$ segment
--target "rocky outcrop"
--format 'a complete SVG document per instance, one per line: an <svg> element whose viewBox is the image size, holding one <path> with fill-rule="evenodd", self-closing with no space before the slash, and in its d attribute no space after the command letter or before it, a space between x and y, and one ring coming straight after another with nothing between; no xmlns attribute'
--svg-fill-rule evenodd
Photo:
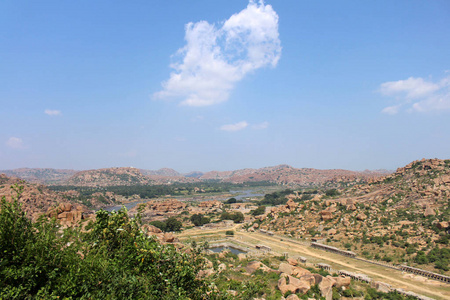
<svg viewBox="0 0 450 300"><path fill-rule="evenodd" d="M332 300L332 289L333 285L337 282L330 276L327 276L326 278L325 276L319 284L319 289L323 298L324 296L326 300Z"/></svg>
<svg viewBox="0 0 450 300"><path fill-rule="evenodd" d="M60 224L67 227L71 227L79 223L83 219L83 215L84 209L81 205L75 206L70 203L64 202L66 203L61 203L56 207L52 207L48 209L46 214L48 218L53 218L57 219Z"/></svg>

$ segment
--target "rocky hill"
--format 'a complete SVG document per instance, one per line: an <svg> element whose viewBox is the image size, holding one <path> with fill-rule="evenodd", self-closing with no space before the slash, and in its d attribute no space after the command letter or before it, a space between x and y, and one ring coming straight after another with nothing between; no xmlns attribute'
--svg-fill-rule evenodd
<svg viewBox="0 0 450 300"><path fill-rule="evenodd" d="M272 167L268 167L257 169L244 169L233 171L227 171L223 172L213 171L203 174L199 179L206 180L216 180L235 183L252 182L265 181L280 184L286 184L303 185L303 186L323 184L327 182L352 181L361 181L372 180L387 174L385 172L369 171L360 172L337 169L327 170L323 170L308 168L297 169L287 165L280 165Z"/></svg>
<svg viewBox="0 0 450 300"><path fill-rule="evenodd" d="M0 174L5 174L10 177L15 177L20 178L28 182L46 184L57 184L63 182L68 179L78 171L73 170L63 169L39 168L18 168L20 169L8 170L0 170Z"/></svg>
<svg viewBox="0 0 450 300"><path fill-rule="evenodd" d="M17 177L32 182L50 185L68 185L98 187L105 186L122 185L170 184L175 182L188 183L212 180L223 182L237 183L252 182L268 182L286 185L292 185L313 186L329 182L333 183L346 182L351 182L356 183L375 179L387 174L389 171L382 170L358 172L338 169L328 170L321 170L309 168L298 169L287 165L278 165L278 166L255 169L250 168L231 171L191 172L184 175L172 169L165 168L154 171L127 167L98 169L81 171L50 169L31 169L27 168L1 171L9 176Z"/></svg>
<svg viewBox="0 0 450 300"><path fill-rule="evenodd" d="M143 175L153 175L169 177L178 177L183 176L182 174L173 169L169 168L161 168L163 169L155 170L146 170L142 169L140 170Z"/></svg>
<svg viewBox="0 0 450 300"><path fill-rule="evenodd" d="M22 207L29 217L35 220L40 216L50 211L54 211L58 214L54 215L64 224L69 225L75 220L72 218L76 213L81 220L82 213L90 211L85 206L78 203L69 201L61 194L49 190L46 186L38 184L28 183L18 178L12 178L8 177L4 174L0 174L0 198L5 197L7 201L10 201L18 195L16 191L10 187L17 185L21 190L21 194L18 200L22 205ZM58 217L59 212L64 212L69 213L69 215L65 214ZM62 209L58 209L59 205L61 205Z"/></svg>
<svg viewBox="0 0 450 300"><path fill-rule="evenodd" d="M368 258L373 258L387 262L404 263L436 272L450 272L450 237L448 231L450 227L450 160L422 159L400 168L393 174L373 180L369 183L357 185L348 188L305 197L301 192L287 196L291 200L285 205L280 205L267 210L268 216L261 218L260 228L271 230L301 238L306 237L320 239L333 246L350 250Z"/></svg>
<svg viewBox="0 0 450 300"><path fill-rule="evenodd" d="M130 167L123 167L119 168L112 168L98 169L78 172L68 179L65 184L69 185L80 186L99 187L117 185L122 185L126 186L137 185L151 184L152 183L151 179L147 176L143 175L139 169Z"/></svg>

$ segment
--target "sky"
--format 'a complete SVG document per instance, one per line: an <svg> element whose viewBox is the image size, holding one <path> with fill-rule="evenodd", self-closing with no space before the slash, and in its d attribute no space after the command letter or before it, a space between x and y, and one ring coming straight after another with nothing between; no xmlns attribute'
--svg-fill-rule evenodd
<svg viewBox="0 0 450 300"><path fill-rule="evenodd" d="M146 169L172 168L180 172L256 168L285 164L300 168L365 170L370 169L395 169L420 158L450 158L450 2L446 0L350 1L247 0L63 1L35 1L5 0L0 2L0 169L31 168L89 169L131 166Z"/></svg>

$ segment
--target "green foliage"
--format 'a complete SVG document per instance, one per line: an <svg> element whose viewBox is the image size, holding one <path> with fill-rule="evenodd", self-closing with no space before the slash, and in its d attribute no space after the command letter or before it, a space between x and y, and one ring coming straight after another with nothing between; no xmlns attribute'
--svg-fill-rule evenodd
<svg viewBox="0 0 450 300"><path fill-rule="evenodd" d="M258 208L251 211L250 214L254 216L256 216L261 215L265 213L265 206L259 206Z"/></svg>
<svg viewBox="0 0 450 300"><path fill-rule="evenodd" d="M225 234L228 236L234 236L234 231L230 230L228 232L227 230Z"/></svg>
<svg viewBox="0 0 450 300"><path fill-rule="evenodd" d="M445 271L449 271L450 270L449 266L450 256L450 249L446 248L440 248L436 247L426 254L422 251L418 251L416 256L414 258L414 262L421 264L433 263L435 264L435 268Z"/></svg>
<svg viewBox="0 0 450 300"><path fill-rule="evenodd" d="M236 212L232 213L228 212L223 212L221 215L221 220L232 220L236 223L240 223L244 221L244 215L240 212Z"/></svg>
<svg viewBox="0 0 450 300"><path fill-rule="evenodd" d="M340 195L339 191L335 189L328 189L330 190L326 190L325 195L326 193L326 196L332 197Z"/></svg>
<svg viewBox="0 0 450 300"><path fill-rule="evenodd" d="M207 292L211 291L208 281L196 279L197 272L203 267L204 260L201 255L202 247L194 247L190 253L179 252L172 245L162 245L152 238L148 238L140 229L140 218L130 219L124 209L111 213L102 210L97 213L97 217L91 231L83 233L75 229L64 229L62 236L56 223L43 219L35 223L29 221L16 199L10 203L3 198L1 202L0 223L0 299L156 299L206 299ZM218 295L213 292L208 298L213 299Z"/></svg>
<svg viewBox="0 0 450 300"><path fill-rule="evenodd" d="M229 199L224 203L229 204L237 203L237 202L236 198L233 197Z"/></svg>
<svg viewBox="0 0 450 300"><path fill-rule="evenodd" d="M289 189L287 189L283 191L274 192L270 194L266 194L263 199L263 200L260 201L260 205L275 205L286 204L287 200L285 197L285 196L290 194L294 192L293 191Z"/></svg>
<svg viewBox="0 0 450 300"><path fill-rule="evenodd" d="M149 223L165 232L178 231L180 231L182 227L182 223L175 217L169 217L167 220L163 221L153 221Z"/></svg>
<svg viewBox="0 0 450 300"><path fill-rule="evenodd" d="M201 214L195 214L190 217L190 221L196 226L201 226L210 222L210 219Z"/></svg>

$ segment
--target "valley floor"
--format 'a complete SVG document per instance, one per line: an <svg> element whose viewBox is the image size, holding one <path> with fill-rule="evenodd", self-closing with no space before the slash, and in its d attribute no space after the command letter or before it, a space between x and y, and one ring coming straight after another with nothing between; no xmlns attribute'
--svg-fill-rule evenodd
<svg viewBox="0 0 450 300"><path fill-rule="evenodd" d="M288 252L289 257L297 257L302 256L307 258L309 263L325 263L331 265L332 269L337 270L344 270L352 272L366 274L374 280L385 282L396 288L399 288L436 299L450 299L450 284L448 284L418 276L351 258L302 245L297 241L287 237L271 236L258 232L249 232L240 230L240 225L236 225L232 228L208 230L195 228L181 232L178 236L182 241L188 241L192 240L201 241L211 241L225 236L225 231L235 230L234 240L252 245L262 244L270 247L276 254L281 255Z"/></svg>

